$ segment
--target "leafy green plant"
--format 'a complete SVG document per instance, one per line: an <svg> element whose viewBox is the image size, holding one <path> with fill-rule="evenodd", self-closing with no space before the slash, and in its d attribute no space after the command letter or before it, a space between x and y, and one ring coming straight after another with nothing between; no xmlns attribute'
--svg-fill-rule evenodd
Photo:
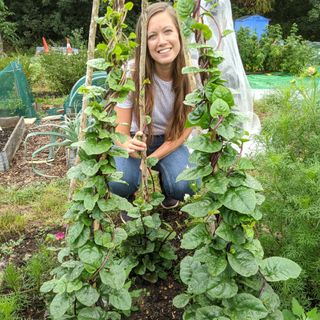
<svg viewBox="0 0 320 320"><path fill-rule="evenodd" d="M50 131L37 131L29 133L26 137L24 142L25 148L25 154L27 153L28 141L32 138L40 136L46 136L50 138L50 143L44 145L34 151L31 155L31 159L33 171L38 174L43 176L52 177L47 175L36 168L36 163L38 162L36 157L41 153L45 151L49 150L49 154L48 159L44 162L51 162L55 157L56 152L61 147L67 148L71 148L72 144L78 141L79 128L80 122L80 117L78 114L74 119L68 118L65 114L64 119L62 124L52 124L54 123L40 125L34 129L48 128L48 127L53 129Z"/></svg>
<svg viewBox="0 0 320 320"><path fill-rule="evenodd" d="M304 309L294 297L292 300L292 306L291 310L284 310L282 311L284 318L284 320L319 320L320 318L320 314L317 309L318 308L314 308L306 313Z"/></svg>
<svg viewBox="0 0 320 320"><path fill-rule="evenodd" d="M259 41L255 33L251 33L249 28L241 28L237 33L237 40L240 54L245 70L251 72L267 72L278 71L289 72L293 74L300 74L305 67L312 62L315 50L298 34L298 29L296 24L292 25L289 36L284 39L282 29L280 25L276 24L277 25L269 25L267 31Z"/></svg>
<svg viewBox="0 0 320 320"><path fill-rule="evenodd" d="M249 28L245 28L241 27L237 34L237 41L242 62L244 67L246 71L255 72L263 70L263 64L266 57L265 50L262 49L258 38L256 33L252 34Z"/></svg>
<svg viewBox="0 0 320 320"><path fill-rule="evenodd" d="M175 297L173 302L176 307L185 309L183 319L247 319L281 319L280 299L268 282L276 282L298 277L302 269L294 262L282 257L264 258L264 252L260 241L255 237L254 226L262 217L259 207L264 201L261 184L248 172L254 168L249 158L242 157L242 146L246 140L239 115L233 110L234 102L232 94L224 85L217 67L221 59L210 46L204 43L191 45L199 50L200 60L200 67L185 67L183 73L200 73L204 85L186 96L185 103L193 107L188 117L188 126L200 126L205 131L189 141L188 146L194 150L189 160L196 166L185 170L176 180L193 180L201 178L205 191L195 197L193 202L184 206L181 210L188 213L191 219L191 225L182 238L181 248L193 251L180 262L180 279L187 287L185 292ZM194 1L180 0L176 8L183 22L188 22L193 11ZM205 26L198 24L191 24L192 28L197 30L206 30ZM210 15L211 8L205 14ZM201 39L197 33L195 39ZM204 39L210 39L204 34Z"/></svg>
<svg viewBox="0 0 320 320"><path fill-rule="evenodd" d="M287 71L294 74L300 74L304 69L310 62L313 55L313 48L308 45L306 41L304 41L301 35L297 35L298 29L296 24L293 24L291 28L289 36L285 40L283 51L283 59L281 65L281 71Z"/></svg>
<svg viewBox="0 0 320 320"><path fill-rule="evenodd" d="M0 313L1 319L6 320L13 320L17 319L16 315L17 307L17 302L15 296L16 295L8 295L4 296L0 295Z"/></svg>
<svg viewBox="0 0 320 320"><path fill-rule="evenodd" d="M122 314L129 315L132 307L132 300L136 295L135 291L128 292L132 283L128 279L129 273L136 264L130 257L119 257L116 250L128 236L126 231L121 227L117 227L114 221L118 215L115 209L125 210L135 212L135 207L126 200L110 194L107 182L112 181L120 181L121 175L116 170L113 156L128 156L126 152L119 148L112 146L114 141L123 140L122 136L115 133L116 119L113 107L116 101L126 96L134 87L132 80L124 80L125 71L121 67L128 58L131 50L135 45L130 38L125 37L121 30L125 26L123 22L127 13L132 7L132 3L128 3L123 7L113 8L108 5L106 15L98 20L101 31L107 42L98 45L98 49L106 59L101 58L88 61L92 67L101 70L107 69L108 90L96 87L83 88L82 92L91 100L85 112L91 118L89 126L85 131L85 140L74 144L80 148L79 152L81 163L70 169L68 174L69 178L75 178L79 181L81 187L74 194L70 208L65 215L70 224L66 239L68 246L59 252L58 259L61 265L52 271L53 279L43 284L41 288L42 293L53 291L54 297L50 304L50 313L54 319L69 315L81 318L94 317L92 318L120 319ZM107 98L104 102L95 102L94 98L103 94Z"/></svg>
<svg viewBox="0 0 320 320"><path fill-rule="evenodd" d="M42 71L49 86L52 91L63 95L68 94L71 90L73 85L85 74L86 66L86 60L87 58L86 51L81 51L77 54L67 55L57 52L50 52L41 56L41 63Z"/></svg>
<svg viewBox="0 0 320 320"><path fill-rule="evenodd" d="M268 254L280 254L298 262L303 269L302 275L298 279L274 286L281 298L284 306L288 308L294 296L306 307L319 304L320 300L319 290L320 280L320 275L317 267L319 263L318 255L320 242L318 221L320 204L319 203L319 179L320 173L319 150L319 102L320 96L318 74L311 69L310 83L297 81L283 92L269 98L265 101L272 115L264 121L261 139L265 151L256 158L257 173L265 188L266 200L261 207L263 214L262 226L268 226L259 228L260 239L265 249Z"/></svg>

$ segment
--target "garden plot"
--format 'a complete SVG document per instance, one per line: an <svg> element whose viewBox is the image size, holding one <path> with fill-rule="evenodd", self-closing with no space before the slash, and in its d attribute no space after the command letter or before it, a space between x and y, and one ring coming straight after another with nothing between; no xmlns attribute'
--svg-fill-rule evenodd
<svg viewBox="0 0 320 320"><path fill-rule="evenodd" d="M0 171L4 171L9 169L10 163L14 157L16 152L20 145L25 131L25 126L23 117L19 118L20 117L11 117L7 118L0 118Z"/></svg>

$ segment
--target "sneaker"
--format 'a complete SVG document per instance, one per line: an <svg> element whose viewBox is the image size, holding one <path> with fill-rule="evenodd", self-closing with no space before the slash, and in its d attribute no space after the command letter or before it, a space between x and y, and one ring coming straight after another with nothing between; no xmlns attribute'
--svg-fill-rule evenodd
<svg viewBox="0 0 320 320"><path fill-rule="evenodd" d="M171 209L176 208L179 204L179 200L178 200L171 198L165 198L161 204L161 206L165 209Z"/></svg>
<svg viewBox="0 0 320 320"><path fill-rule="evenodd" d="M128 215L126 211L121 211L120 213L120 217L121 221L125 224L127 224L127 222L131 221L134 219L129 216Z"/></svg>

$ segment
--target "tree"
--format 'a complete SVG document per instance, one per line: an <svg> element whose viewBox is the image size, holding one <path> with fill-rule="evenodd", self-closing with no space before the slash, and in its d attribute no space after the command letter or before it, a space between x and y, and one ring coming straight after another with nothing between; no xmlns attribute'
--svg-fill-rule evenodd
<svg viewBox="0 0 320 320"><path fill-rule="evenodd" d="M16 24L12 22L8 21L8 17L12 15L13 15L13 13L9 11L7 6L5 5L3 0L0 0L0 58L3 54L4 56L3 45L3 40L6 40L10 42L17 40L16 31Z"/></svg>
<svg viewBox="0 0 320 320"><path fill-rule="evenodd" d="M238 4L245 7L247 9L248 13L259 13L264 14L269 12L272 11L272 6L274 2L274 0L236 0L238 1L234 1Z"/></svg>

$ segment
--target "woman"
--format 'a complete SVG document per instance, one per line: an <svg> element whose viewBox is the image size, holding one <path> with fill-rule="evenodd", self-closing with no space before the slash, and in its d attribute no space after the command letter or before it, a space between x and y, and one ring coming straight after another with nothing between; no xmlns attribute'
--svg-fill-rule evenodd
<svg viewBox="0 0 320 320"><path fill-rule="evenodd" d="M147 136L147 144L138 139L143 133L138 131L139 115L139 108L138 104L140 88L139 83L139 71L137 67L133 72L133 79L136 85L135 92L123 103L119 103L115 108L118 124L116 131L128 136L127 142L118 144L129 152L129 158L115 158L117 170L123 172L123 179L128 184L110 182L111 191L116 194L132 200L134 194L138 188L141 178L139 151L147 150L147 157L154 157L159 160L154 169L159 171L160 184L165 197L162 206L167 209L176 207L185 194L193 194L188 181L175 182L177 177L188 165L189 151L183 144L191 132L191 128L184 128L187 115L189 110L183 103L186 94L190 92L190 85L187 75L182 75L181 70L185 65L184 51L175 10L168 4L159 2L147 7L147 47L145 76L151 83L146 85L145 89L146 103L146 114L151 116L152 122L144 132ZM136 27L137 42L141 44L141 16ZM135 53L135 66L139 66L140 56L140 50L138 46Z"/></svg>

